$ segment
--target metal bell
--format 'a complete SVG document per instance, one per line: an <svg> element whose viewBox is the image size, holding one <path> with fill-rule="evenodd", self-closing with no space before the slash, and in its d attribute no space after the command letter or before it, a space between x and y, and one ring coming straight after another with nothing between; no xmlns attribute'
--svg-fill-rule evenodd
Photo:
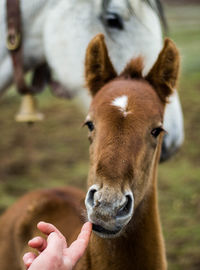
<svg viewBox="0 0 200 270"><path fill-rule="evenodd" d="M23 94L21 106L19 112L16 116L15 118L17 122L23 122L32 123L34 122L43 120L44 116L43 114L38 112L36 107L37 103L36 97L30 94L25 94L24 96Z"/></svg>

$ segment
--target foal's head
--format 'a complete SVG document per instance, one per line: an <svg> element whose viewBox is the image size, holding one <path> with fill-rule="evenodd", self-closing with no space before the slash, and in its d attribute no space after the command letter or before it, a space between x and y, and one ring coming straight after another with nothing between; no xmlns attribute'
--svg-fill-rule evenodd
<svg viewBox="0 0 200 270"><path fill-rule="evenodd" d="M142 59L140 58L131 60L122 73L118 77L111 62L105 45L103 35L100 34L91 41L88 47L86 57L86 79L87 85L93 98L85 123L88 127L89 131L90 149L90 168L88 181L89 187L86 199L86 205L89 219L93 224L93 229L102 237L114 237L120 234L133 216L135 210L142 201L151 191L155 183L154 178L154 170L159 158L160 147L163 131L162 127L164 108L168 98L176 84L179 66L179 56L176 48L172 41L167 38L157 61L149 73L146 77L142 77Z"/></svg>

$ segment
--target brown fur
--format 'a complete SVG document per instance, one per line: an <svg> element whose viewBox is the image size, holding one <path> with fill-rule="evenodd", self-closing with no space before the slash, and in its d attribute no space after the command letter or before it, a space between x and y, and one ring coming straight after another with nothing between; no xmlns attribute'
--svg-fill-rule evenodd
<svg viewBox="0 0 200 270"><path fill-rule="evenodd" d="M86 53L85 75L86 79L87 77L86 84L87 86L90 90L91 95L94 96L99 89L106 83L117 76L117 75L113 66L111 62L109 61L108 52L104 42L104 38L103 34L98 34L92 41L89 45L87 49L88 53Z"/></svg>
<svg viewBox="0 0 200 270"><path fill-rule="evenodd" d="M87 251L76 267L77 270L167 270L164 244L161 230L157 199L157 167L161 148L162 134L156 139L151 135L151 130L159 126L163 118L165 102L173 86L175 85L179 59L174 46L168 39L164 48L153 68L145 79L139 76L142 62L138 59L136 64L133 59L119 77L114 78L113 69L101 34L91 41L87 51L86 62L86 78L93 100L90 108L89 115L94 124L95 128L90 134L91 141L90 152L90 167L88 179L88 187L98 183L102 190L103 201L111 204L115 202L127 188L133 192L135 202L133 215L129 223L125 225L120 235L112 239L102 239L93 232ZM84 193L75 189L66 188L32 192L26 195L9 209L5 213L0 220L0 270L19 270L23 269L21 261L22 254L26 251L27 240L36 235L36 223L41 220L51 222L56 225L67 238L70 243L77 235L83 221L81 216L84 211L83 203ZM125 115L119 108L112 105L112 100L124 95L128 97L128 103ZM110 217L102 212L100 218L109 221ZM99 65L95 68L95 54L98 58ZM170 54L170 59L165 66L164 62L168 59Z"/></svg>
<svg viewBox="0 0 200 270"><path fill-rule="evenodd" d="M124 70L121 74L122 77L126 78L130 78L134 79L138 78L142 78L143 64L143 58L141 57L137 57L139 58L133 59L127 64L127 65Z"/></svg>
<svg viewBox="0 0 200 270"><path fill-rule="evenodd" d="M179 53L175 45L170 39L166 38L165 41L164 46L162 50L159 55L158 60L149 73L146 78L152 85L154 87L155 87L160 98L164 103L167 101L168 96L172 94L173 93L173 89L176 87L178 75L179 74L180 60Z"/></svg>
<svg viewBox="0 0 200 270"><path fill-rule="evenodd" d="M73 188L65 188L61 189L40 190L29 193L24 196L6 211L2 216L0 220L0 270L19 270L24 269L22 259L24 252L28 251L27 241L39 234L36 228L36 224L41 220L53 223L59 228L68 239L69 243L74 240L84 220L82 216L84 212L84 201L85 193ZM76 234L76 229L78 230Z"/></svg>

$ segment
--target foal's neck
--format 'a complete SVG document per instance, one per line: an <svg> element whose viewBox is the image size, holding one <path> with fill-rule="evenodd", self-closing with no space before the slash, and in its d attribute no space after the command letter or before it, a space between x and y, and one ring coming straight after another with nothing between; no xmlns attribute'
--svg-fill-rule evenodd
<svg viewBox="0 0 200 270"><path fill-rule="evenodd" d="M113 239L104 239L100 238L94 234L92 235L87 257L88 262L90 266L86 269L97 270L131 270L167 270L165 255L165 250L162 235L158 210L156 182L152 188L152 189L152 190L146 199L141 204L136 211L125 233L120 237Z"/></svg>
<svg viewBox="0 0 200 270"><path fill-rule="evenodd" d="M127 269L138 270L166 270L165 251L162 236L157 205L157 199L155 194L151 194L148 199L139 208L135 214L134 217L137 221L132 220L127 230L124 235L118 238L108 240L99 238L99 237L93 234L92 237L90 247L90 258L92 267L91 268L92 270L96 269L107 270L123 270ZM153 191L156 193L156 190Z"/></svg>
<svg viewBox="0 0 200 270"><path fill-rule="evenodd" d="M166 270L167 268L164 243L161 228L158 208L157 189L157 168L161 144L161 140L153 163L152 170L149 177L151 177L150 182L152 183L147 194L135 211L132 219L128 225L126 230L120 237L112 239L104 239L96 236L93 232L88 249L83 259L78 266L77 270Z"/></svg>

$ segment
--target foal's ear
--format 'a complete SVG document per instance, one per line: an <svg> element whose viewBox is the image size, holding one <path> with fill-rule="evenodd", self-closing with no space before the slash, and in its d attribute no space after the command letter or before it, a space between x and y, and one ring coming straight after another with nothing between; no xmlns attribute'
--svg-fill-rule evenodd
<svg viewBox="0 0 200 270"><path fill-rule="evenodd" d="M117 74L114 68L108 55L108 52L104 41L104 37L103 34L99 34L93 38L89 44L86 52L85 65L85 72L86 84L92 96L94 96L101 88L101 87L109 81L113 79L117 76Z"/></svg>
<svg viewBox="0 0 200 270"><path fill-rule="evenodd" d="M167 38L165 41L164 46L158 57L157 61L156 62L150 71L146 78L155 89L157 93L161 100L165 103L167 102L167 98L172 94L177 83L179 71L180 61L179 53L175 45L171 40Z"/></svg>

